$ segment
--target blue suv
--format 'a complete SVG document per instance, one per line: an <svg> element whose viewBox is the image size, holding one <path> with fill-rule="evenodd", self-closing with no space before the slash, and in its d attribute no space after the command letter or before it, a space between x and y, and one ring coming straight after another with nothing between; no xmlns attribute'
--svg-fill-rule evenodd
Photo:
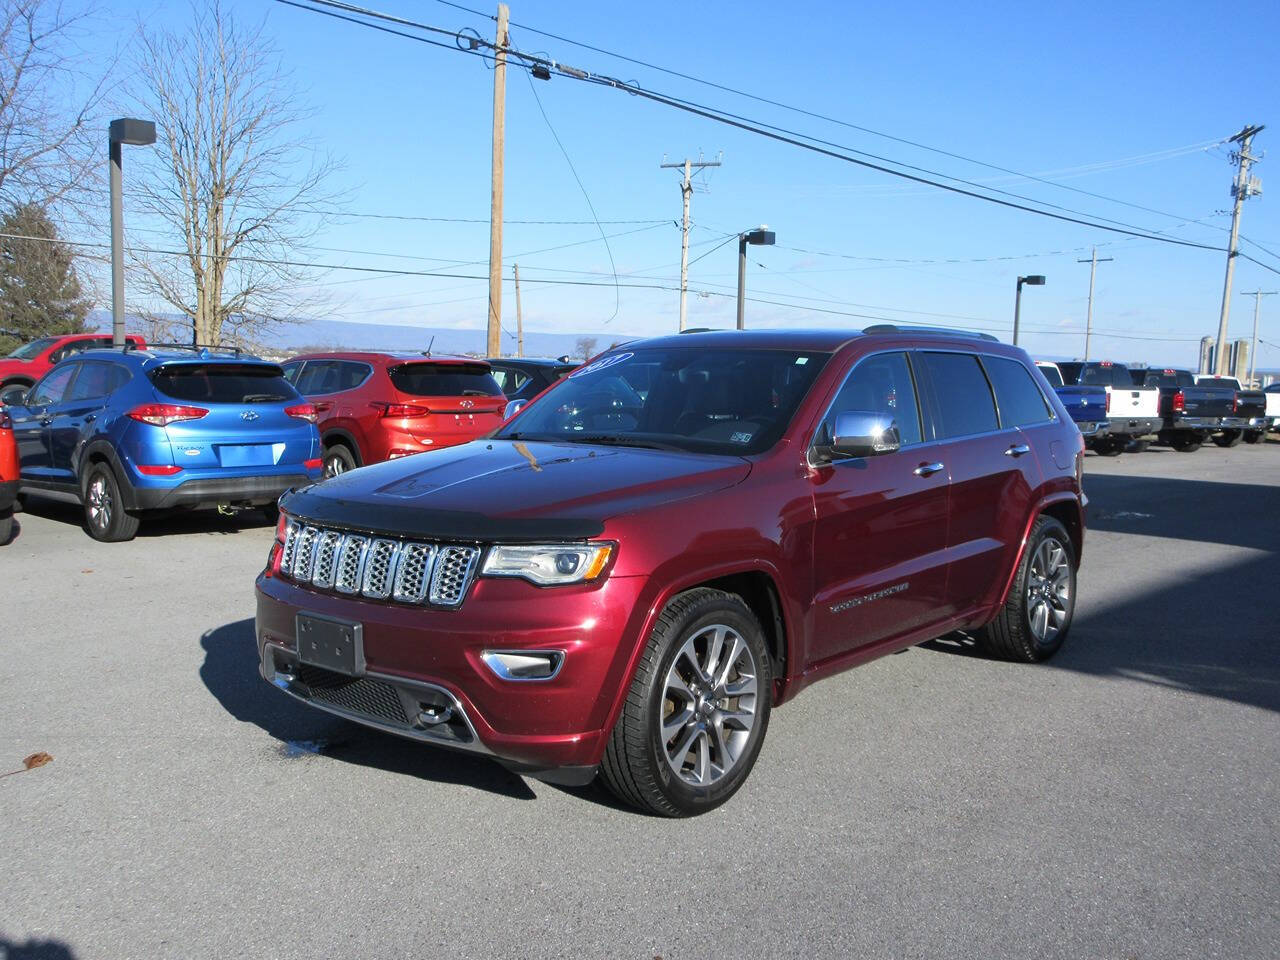
<svg viewBox="0 0 1280 960"><path fill-rule="evenodd" d="M90 350L58 364L28 391L20 404L7 407L19 453L22 493L35 491L72 496L84 506L88 533L100 541L123 541L135 536L143 511L220 506L257 507L274 518L276 499L288 489L320 478L322 465L316 410L286 381L279 365L250 357L189 348L156 346L146 349Z"/></svg>

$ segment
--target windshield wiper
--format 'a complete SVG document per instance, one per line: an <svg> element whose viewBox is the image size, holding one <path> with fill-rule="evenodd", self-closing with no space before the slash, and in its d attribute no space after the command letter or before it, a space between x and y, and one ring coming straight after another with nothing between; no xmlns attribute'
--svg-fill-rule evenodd
<svg viewBox="0 0 1280 960"><path fill-rule="evenodd" d="M492 396L488 393L486 391L474 389L465 389L461 391L461 396Z"/></svg>
<svg viewBox="0 0 1280 960"><path fill-rule="evenodd" d="M584 434L572 433L555 439L568 442L623 446L683 452L688 452L685 448L672 444L650 439L614 434Z"/></svg>
<svg viewBox="0 0 1280 960"><path fill-rule="evenodd" d="M245 396L241 402L250 404L255 403L284 401L286 397L274 394L251 394Z"/></svg>

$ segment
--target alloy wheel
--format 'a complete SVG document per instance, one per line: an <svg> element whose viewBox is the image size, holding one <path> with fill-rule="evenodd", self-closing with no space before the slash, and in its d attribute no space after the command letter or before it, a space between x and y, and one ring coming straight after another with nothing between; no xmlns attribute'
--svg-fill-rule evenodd
<svg viewBox="0 0 1280 960"><path fill-rule="evenodd" d="M91 522L99 530L108 530L112 521L113 507L112 496L105 479L100 473L93 477L88 492L89 517Z"/></svg>
<svg viewBox="0 0 1280 960"><path fill-rule="evenodd" d="M1027 619L1037 641L1043 644L1053 641L1065 626L1070 615L1072 602L1069 554L1064 545L1053 537L1047 537L1041 541L1034 554L1028 576L1026 592Z"/></svg>
<svg viewBox="0 0 1280 960"><path fill-rule="evenodd" d="M346 465L344 460L340 456L332 455L325 459L324 465L323 476L327 478L333 477L346 472Z"/></svg>
<svg viewBox="0 0 1280 960"><path fill-rule="evenodd" d="M666 678L658 734L662 752L671 770L688 785L705 787L716 783L732 770L747 749L756 722L757 664L749 646L734 629L718 623L701 629L687 639L673 661Z"/></svg>

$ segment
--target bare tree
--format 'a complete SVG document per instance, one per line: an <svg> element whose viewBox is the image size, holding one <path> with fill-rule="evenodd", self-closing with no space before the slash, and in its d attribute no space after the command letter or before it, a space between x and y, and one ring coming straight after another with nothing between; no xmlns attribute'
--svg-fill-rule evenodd
<svg viewBox="0 0 1280 960"><path fill-rule="evenodd" d="M584 336L577 338L575 346L575 356L580 358L585 361L591 358L596 353L597 338Z"/></svg>
<svg viewBox="0 0 1280 960"><path fill-rule="evenodd" d="M310 274L295 250L320 229L324 209L336 201L324 186L335 164L296 131L309 115L262 26L244 27L216 0L196 0L189 25L177 32L143 32L139 62L142 106L155 118L162 164L141 179L139 205L174 231L168 254L135 254L142 291L183 315L197 343L218 344L231 317L238 334L253 334L274 323L296 320L312 305L296 293Z"/></svg>
<svg viewBox="0 0 1280 960"><path fill-rule="evenodd" d="M91 76L80 67L86 59L78 54L77 37L88 29L92 11L83 8L71 13L57 0L0 0L0 204L11 209L28 202L43 207L68 199L92 181L95 157L90 135L103 134L99 114L110 64L99 64Z"/></svg>

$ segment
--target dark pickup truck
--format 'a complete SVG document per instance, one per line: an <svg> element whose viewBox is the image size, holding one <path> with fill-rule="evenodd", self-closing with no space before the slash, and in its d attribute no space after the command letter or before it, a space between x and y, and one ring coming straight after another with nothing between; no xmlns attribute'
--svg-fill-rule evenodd
<svg viewBox="0 0 1280 960"><path fill-rule="evenodd" d="M1223 430L1215 439L1215 443L1224 447L1235 446L1241 439L1250 444L1259 442L1265 435L1268 425L1266 414L1266 394L1261 390L1245 389L1236 377L1198 376L1196 385L1204 387L1210 386L1234 391L1234 405L1231 414L1225 417L1221 425Z"/></svg>
<svg viewBox="0 0 1280 960"><path fill-rule="evenodd" d="M1104 437L1110 425L1107 419L1107 392L1105 387L1096 385L1065 386L1057 363L1047 361L1037 361L1035 365L1058 396L1084 438L1092 440Z"/></svg>
<svg viewBox="0 0 1280 960"><path fill-rule="evenodd" d="M1199 384L1189 370L1165 368L1130 369L1135 386L1156 387L1160 390L1159 411L1163 421L1157 437L1178 452L1193 452L1222 429L1224 421L1234 416L1235 402L1235 390L1223 387Z"/></svg>

